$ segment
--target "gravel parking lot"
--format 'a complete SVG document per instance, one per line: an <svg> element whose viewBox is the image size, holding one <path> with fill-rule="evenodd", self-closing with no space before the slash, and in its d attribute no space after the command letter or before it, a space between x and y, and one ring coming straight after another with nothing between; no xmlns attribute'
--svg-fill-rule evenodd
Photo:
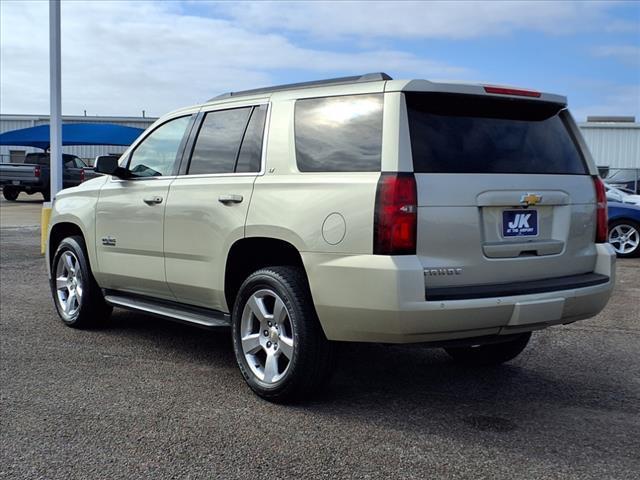
<svg viewBox="0 0 640 480"><path fill-rule="evenodd" d="M39 254L39 229L33 226L39 219L39 203L2 204L0 208L0 387L0 477L9 479L166 478L520 478L631 479L640 477L640 260L619 261L616 295L598 318L536 333L529 348L516 360L500 368L466 369L454 365L442 351L418 346L352 345L341 350L336 375L323 396L299 406L274 406L255 397L244 384L236 367L228 331L210 332L117 310L110 325L95 331L78 331L64 327L55 315L47 284L43 259Z"/></svg>

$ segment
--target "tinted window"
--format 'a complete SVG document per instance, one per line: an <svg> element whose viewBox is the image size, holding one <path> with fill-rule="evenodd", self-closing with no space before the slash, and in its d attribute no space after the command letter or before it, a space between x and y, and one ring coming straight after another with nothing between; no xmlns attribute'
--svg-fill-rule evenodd
<svg viewBox="0 0 640 480"><path fill-rule="evenodd" d="M216 111L207 113L201 127L194 147L188 172L190 174L232 173L234 171L236 159L251 109L250 107L236 109Z"/></svg>
<svg viewBox="0 0 640 480"><path fill-rule="evenodd" d="M267 107L265 104L254 108L242 142L242 144L238 158L236 168L236 172L259 172L261 165L262 146L264 129Z"/></svg>
<svg viewBox="0 0 640 480"><path fill-rule="evenodd" d="M382 120L383 99L381 93L372 95L358 95L297 100L295 108L295 130L296 156L298 168L302 172L329 171L379 171L381 166Z"/></svg>
<svg viewBox="0 0 640 480"><path fill-rule="evenodd" d="M136 147L131 156L129 163L129 168L134 175L142 177L151 176L172 175L178 153L185 131L190 120L190 116L186 116L171 120L161 125L151 133Z"/></svg>
<svg viewBox="0 0 640 480"><path fill-rule="evenodd" d="M415 172L436 173L525 173L548 174L587 174L585 163L566 125L570 120L560 105L546 102L488 98L476 96L448 94L411 94L406 94L414 168Z"/></svg>

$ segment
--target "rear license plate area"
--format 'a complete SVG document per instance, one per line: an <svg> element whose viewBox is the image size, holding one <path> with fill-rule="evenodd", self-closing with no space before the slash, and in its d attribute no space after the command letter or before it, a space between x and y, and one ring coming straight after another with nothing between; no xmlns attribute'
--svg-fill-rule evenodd
<svg viewBox="0 0 640 480"><path fill-rule="evenodd" d="M538 235L538 214L537 210L504 210L502 213L502 233L503 237L534 237Z"/></svg>

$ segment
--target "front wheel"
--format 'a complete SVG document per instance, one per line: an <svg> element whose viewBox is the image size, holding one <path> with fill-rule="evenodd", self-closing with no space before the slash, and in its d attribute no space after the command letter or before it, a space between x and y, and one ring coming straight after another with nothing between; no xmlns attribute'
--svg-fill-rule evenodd
<svg viewBox="0 0 640 480"><path fill-rule="evenodd" d="M76 328L86 328L96 325L110 316L112 309L104 300L102 293L93 276L88 262L84 240L81 236L71 236L62 240L55 253L52 261L50 285L56 309L62 321L68 326Z"/></svg>
<svg viewBox="0 0 640 480"><path fill-rule="evenodd" d="M510 339L500 343L475 345L460 347L450 347L444 349L456 362L468 365L476 366L497 365L513 359L519 355L526 347L531 337L531 332L527 332L521 334L515 335Z"/></svg>
<svg viewBox="0 0 640 480"><path fill-rule="evenodd" d="M270 401L281 403L292 401L317 391L328 379L331 371L333 352L333 346L326 338L318 321L304 271L295 267L269 267L255 272L248 277L241 287L232 314L232 332L234 349L238 365L246 382L255 393Z"/></svg>
<svg viewBox="0 0 640 480"><path fill-rule="evenodd" d="M8 186L4 186L6 187L3 187L3 195L6 200L10 201L14 201L18 198L20 191L16 188Z"/></svg>
<svg viewBox="0 0 640 480"><path fill-rule="evenodd" d="M611 222L609 226L609 236L608 240L616 252L617 256L623 258L632 257L636 257L640 255L640 225L632 220L623 219Z"/></svg>

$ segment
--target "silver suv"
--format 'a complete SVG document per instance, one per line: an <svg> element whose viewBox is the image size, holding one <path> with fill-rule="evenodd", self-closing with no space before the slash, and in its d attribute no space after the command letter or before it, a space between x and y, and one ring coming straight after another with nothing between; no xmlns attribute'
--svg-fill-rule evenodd
<svg viewBox="0 0 640 480"><path fill-rule="evenodd" d="M474 365L502 363L523 351L533 330L589 318L604 309L614 284L614 252L608 244L605 190L587 148L561 96L505 87L394 80L382 73L368 75L224 94L203 104L173 112L156 121L119 159L100 157L95 170L108 174L57 194L49 229L47 259L55 305L63 322L72 327L86 327L107 318L114 306L208 327L230 326L237 362L246 381L257 394L272 401L289 401L316 390L330 375L335 342L427 343L444 348L454 360Z"/></svg>

